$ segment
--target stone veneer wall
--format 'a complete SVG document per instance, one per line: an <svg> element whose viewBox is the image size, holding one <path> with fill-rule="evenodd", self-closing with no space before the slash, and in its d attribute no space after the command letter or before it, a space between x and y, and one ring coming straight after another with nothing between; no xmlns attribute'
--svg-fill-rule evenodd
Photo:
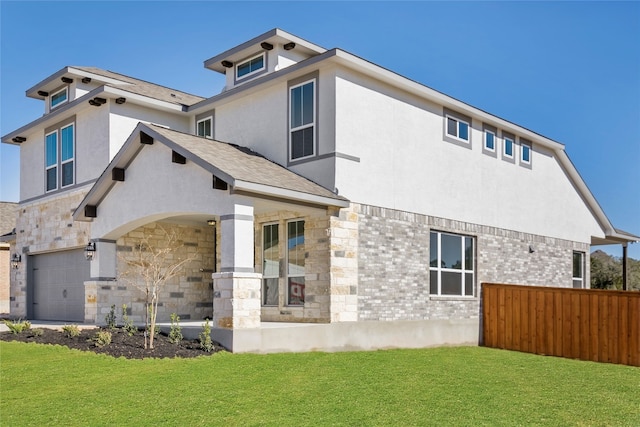
<svg viewBox="0 0 640 427"><path fill-rule="evenodd" d="M481 282L492 282L547 286L572 287L573 250L585 253L585 283L589 283L589 244L575 242L412 213L365 205L354 205L359 217L358 290L359 320L384 320L463 319L479 317L480 287ZM476 285L474 298L429 297L429 234L431 229L473 236L476 242ZM536 250L530 254L529 246Z"/></svg>
<svg viewBox="0 0 640 427"><path fill-rule="evenodd" d="M73 222L72 214L86 194L88 189L83 189L66 192L61 195L48 197L19 205L16 226L16 236L15 251L22 254L22 262L19 268L12 271L11 283L10 310L13 317L27 317L26 296L27 289L26 274L26 255L58 250L75 249L84 247L89 239L90 222Z"/></svg>
<svg viewBox="0 0 640 427"><path fill-rule="evenodd" d="M119 276L127 269L125 259L132 257L134 247L140 244L145 235L151 244L161 246L165 235L162 229L177 231L184 243L178 252L172 255L177 258L194 256L195 260L187 264L182 275L171 279L162 289L160 295L157 320L161 322L169 322L171 313L177 313L181 320L199 320L213 317L213 289L212 274L214 267L214 238L213 229L209 227L197 227L167 223L150 223L128 233L117 240L117 268ZM121 277L118 281L90 283L91 287L95 286L97 305L96 323L104 323L104 319L112 304L116 306L116 311L119 320L122 304L128 305L131 319L138 324L144 321L145 307L145 296L143 283L142 288Z"/></svg>

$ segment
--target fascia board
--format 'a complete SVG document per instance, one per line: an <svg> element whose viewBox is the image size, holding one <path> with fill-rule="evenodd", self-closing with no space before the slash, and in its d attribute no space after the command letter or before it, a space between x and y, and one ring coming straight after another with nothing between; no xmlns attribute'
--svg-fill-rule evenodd
<svg viewBox="0 0 640 427"><path fill-rule="evenodd" d="M104 86L104 92L115 98L120 97L125 97L129 101L133 101L140 104L149 105L156 108L174 112L182 112L186 111L186 106L175 104L127 91L126 89L116 88L109 86Z"/></svg>
<svg viewBox="0 0 640 427"><path fill-rule="evenodd" d="M103 93L105 86L101 86L64 105L57 108L53 111L47 114L42 116L35 120L2 137L1 142L14 145L20 145L20 143L14 143L11 139L16 136L30 131L37 126L46 126L55 122L60 115L69 114L71 110L92 98ZM85 103L85 107L90 106Z"/></svg>
<svg viewBox="0 0 640 427"><path fill-rule="evenodd" d="M57 80L68 73L71 68L67 66L58 71L39 82L35 85L25 91L26 96L31 98L43 100L45 98L37 94L37 91L44 86L45 86L55 80Z"/></svg>
<svg viewBox="0 0 640 427"><path fill-rule="evenodd" d="M59 79L65 75L70 74L81 77L89 77L103 83L109 84L130 85L131 83L125 81L103 76L99 74L93 73L70 66L68 66L51 75L27 90L26 92L26 96L32 98L42 100L45 98L37 94L38 90L52 82Z"/></svg>
<svg viewBox="0 0 640 427"><path fill-rule="evenodd" d="M236 190L259 194L295 201L298 201L323 206L349 207L349 201L342 199L337 199L309 194L281 188L245 181L236 180L233 188Z"/></svg>

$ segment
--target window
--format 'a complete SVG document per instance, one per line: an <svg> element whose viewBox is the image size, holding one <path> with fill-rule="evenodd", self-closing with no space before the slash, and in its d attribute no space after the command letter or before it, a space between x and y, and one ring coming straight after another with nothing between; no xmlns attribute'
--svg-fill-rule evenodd
<svg viewBox="0 0 640 427"><path fill-rule="evenodd" d="M315 127L315 79L304 83L290 87L290 160L306 158L314 155L315 141L314 131Z"/></svg>
<svg viewBox="0 0 640 427"><path fill-rule="evenodd" d="M573 254L573 288L584 288L584 252L578 252L574 251Z"/></svg>
<svg viewBox="0 0 640 427"><path fill-rule="evenodd" d="M305 252L304 221L302 220L288 222L287 229L287 305L304 305L305 299Z"/></svg>
<svg viewBox="0 0 640 427"><path fill-rule="evenodd" d="M437 296L474 296L474 241L472 237L454 234L432 231L430 235L430 294Z"/></svg>
<svg viewBox="0 0 640 427"><path fill-rule="evenodd" d="M470 141L469 140L469 123L454 117L447 115L446 117L447 125L446 123L447 135L466 142Z"/></svg>
<svg viewBox="0 0 640 427"><path fill-rule="evenodd" d="M46 134L45 139L45 187L47 192L66 187L74 184L74 153L75 149L74 142L74 123L62 127Z"/></svg>
<svg viewBox="0 0 640 427"><path fill-rule="evenodd" d="M68 95L68 89L69 88L65 87L59 91L52 94L50 98L50 108L54 108L67 101Z"/></svg>
<svg viewBox="0 0 640 427"><path fill-rule="evenodd" d="M262 248L263 254L263 272L262 295L262 305L267 306L277 306L279 302L279 234L278 236L279 229L278 224L268 224L263 226L263 244Z"/></svg>
<svg viewBox="0 0 640 427"><path fill-rule="evenodd" d="M527 143L523 143L521 144L521 148L520 155L521 153L520 159L521 163L528 164L532 163L531 162L531 145Z"/></svg>
<svg viewBox="0 0 640 427"><path fill-rule="evenodd" d="M490 130L486 129L485 128L484 137L484 148L487 150L492 152L495 151L495 143L496 137L494 132Z"/></svg>
<svg viewBox="0 0 640 427"><path fill-rule="evenodd" d="M265 57L264 53L249 59L241 63L236 66L236 79L240 79L245 78L258 72L265 68Z"/></svg>
<svg viewBox="0 0 640 427"><path fill-rule="evenodd" d="M212 137L212 117L209 117L204 119L197 121L196 126L196 132L198 136L209 138L211 139Z"/></svg>
<svg viewBox="0 0 640 427"><path fill-rule="evenodd" d="M504 139L504 148L503 155L508 158L513 158L514 156L514 138L509 136L505 136Z"/></svg>

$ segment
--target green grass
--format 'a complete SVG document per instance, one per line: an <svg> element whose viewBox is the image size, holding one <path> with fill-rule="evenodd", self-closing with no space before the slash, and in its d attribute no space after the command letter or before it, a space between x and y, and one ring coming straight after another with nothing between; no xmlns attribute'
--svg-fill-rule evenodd
<svg viewBox="0 0 640 427"><path fill-rule="evenodd" d="M231 425L304 426L347 425L351 426L398 425L514 426L519 425L584 426L640 426L640 368L570 360L474 347L366 352L259 355L234 355L226 353L195 359L127 360L69 350L62 347L0 341L0 426L100 426L149 425L194 426Z"/></svg>

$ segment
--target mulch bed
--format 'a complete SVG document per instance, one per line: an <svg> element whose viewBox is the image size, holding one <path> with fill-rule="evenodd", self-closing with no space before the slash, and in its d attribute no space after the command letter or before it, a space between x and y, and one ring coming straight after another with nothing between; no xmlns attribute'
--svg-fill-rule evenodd
<svg viewBox="0 0 640 427"><path fill-rule="evenodd" d="M167 334L161 333L154 338L154 349L144 349L144 336L142 330L130 337L123 329L111 330L112 336L111 343L102 347L98 347L93 339L98 331L108 329L82 329L79 336L71 338L66 336L63 332L57 330L41 328L42 334L38 335L31 330L27 330L17 334L9 332L0 332L0 341L17 341L21 342L60 345L70 348L118 357L124 357L130 359L161 358L187 358L212 355L216 352L226 350L216 342L211 353L201 349L199 341L195 340L183 340L178 344L170 343Z"/></svg>

